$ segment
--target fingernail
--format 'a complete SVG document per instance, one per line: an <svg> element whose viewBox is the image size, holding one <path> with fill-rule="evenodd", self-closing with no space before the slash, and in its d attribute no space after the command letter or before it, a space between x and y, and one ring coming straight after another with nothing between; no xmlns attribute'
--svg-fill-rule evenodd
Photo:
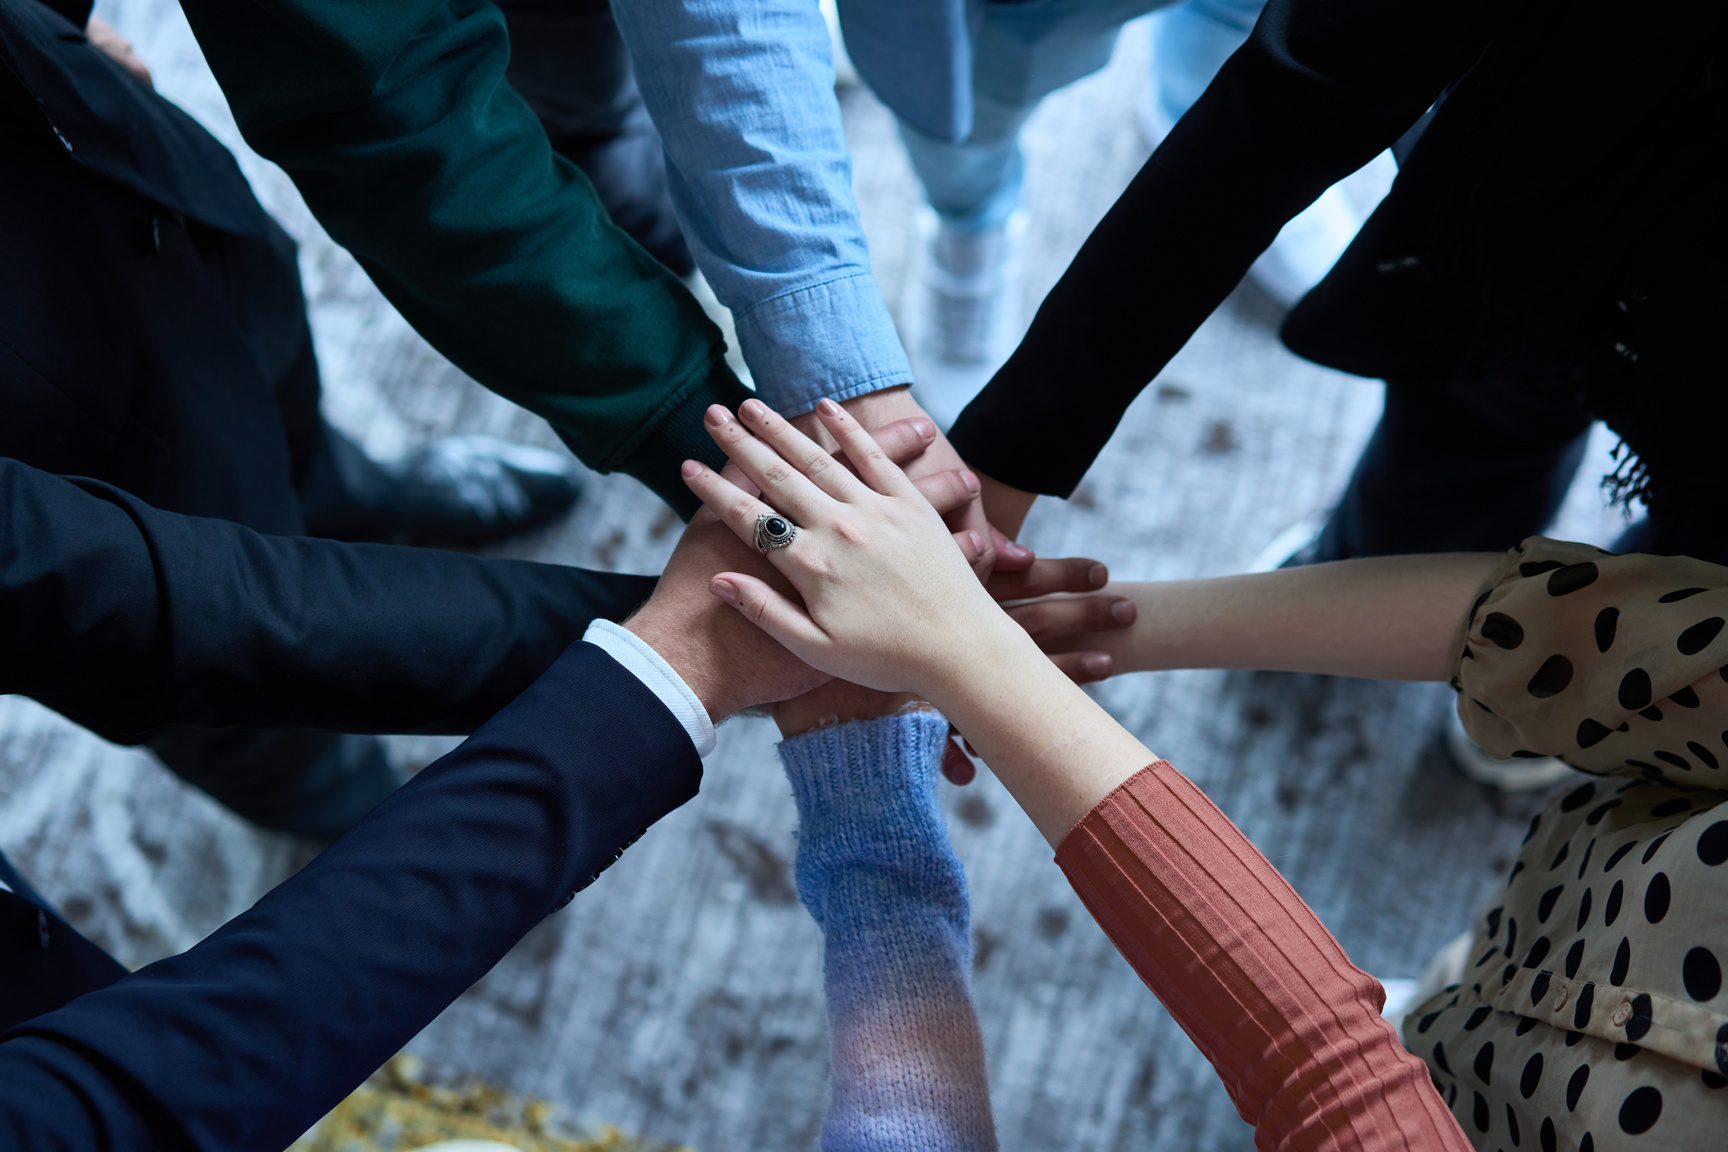
<svg viewBox="0 0 1728 1152"><path fill-rule="evenodd" d="M724 406L716 404L708 407L705 413L705 419L708 424L717 427L725 425L730 417L730 415Z"/></svg>
<svg viewBox="0 0 1728 1152"><path fill-rule="evenodd" d="M976 555L982 555L985 549L985 542L983 536L975 530L968 530L968 537L973 546Z"/></svg>
<svg viewBox="0 0 1728 1152"><path fill-rule="evenodd" d="M1088 674L1101 678L1109 676L1112 666L1112 659L1108 654L1100 653L1095 653L1085 657L1083 664Z"/></svg>
<svg viewBox="0 0 1728 1152"><path fill-rule="evenodd" d="M694 460L686 460L681 467L681 474L686 480L693 479L701 473L702 469L702 465L698 462Z"/></svg>
<svg viewBox="0 0 1728 1152"><path fill-rule="evenodd" d="M967 470L962 470L960 474L962 480L969 493L976 495L979 490L979 482L975 474Z"/></svg>
<svg viewBox="0 0 1728 1152"><path fill-rule="evenodd" d="M1009 540L1005 546L1005 550L1009 556L1015 559L1022 559L1032 554L1032 550L1016 541Z"/></svg>
<svg viewBox="0 0 1728 1152"><path fill-rule="evenodd" d="M1118 623L1124 625L1132 624L1137 616L1137 609L1132 601L1125 599L1117 599L1110 608L1112 618Z"/></svg>
<svg viewBox="0 0 1728 1152"><path fill-rule="evenodd" d="M922 419L913 419L912 424L913 429L920 438L927 440L934 440L936 433L935 426L929 421Z"/></svg>
<svg viewBox="0 0 1728 1152"><path fill-rule="evenodd" d="M1089 568L1088 579L1093 587L1102 587L1108 583L1108 570L1106 566L1100 563L1095 563Z"/></svg>
<svg viewBox="0 0 1728 1152"><path fill-rule="evenodd" d="M729 604L736 604L738 600L738 591L735 585L728 581L717 578L711 581L711 592Z"/></svg>
<svg viewBox="0 0 1728 1152"><path fill-rule="evenodd" d="M748 399L740 407L740 415L746 415L752 418L760 418L766 415L768 409L761 401L754 399Z"/></svg>
<svg viewBox="0 0 1728 1152"><path fill-rule="evenodd" d="M831 399L825 398L818 402L818 410L825 415L831 416L838 415L841 411L840 406Z"/></svg>

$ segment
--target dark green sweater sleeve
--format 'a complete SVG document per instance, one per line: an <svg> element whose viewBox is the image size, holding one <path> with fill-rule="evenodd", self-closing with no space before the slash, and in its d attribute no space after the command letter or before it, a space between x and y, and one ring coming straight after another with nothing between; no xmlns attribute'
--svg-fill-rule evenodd
<svg viewBox="0 0 1728 1152"><path fill-rule="evenodd" d="M686 457L721 460L701 425L701 410L714 401L734 406L749 395L722 362L723 338L679 282L610 222L584 175L552 151L530 108L503 80L509 51L503 15L486 0L185 0L182 6L250 145L286 170L329 235L353 253L381 290L423 336L477 381L549 420L576 454L594 469L632 473L687 515L696 506L677 475Z"/></svg>

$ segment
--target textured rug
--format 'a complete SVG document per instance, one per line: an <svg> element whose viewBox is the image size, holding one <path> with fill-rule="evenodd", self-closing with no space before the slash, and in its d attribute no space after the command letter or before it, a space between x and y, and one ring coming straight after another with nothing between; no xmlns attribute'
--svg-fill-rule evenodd
<svg viewBox="0 0 1728 1152"><path fill-rule="evenodd" d="M610 1125L573 1122L551 1103L520 1096L470 1075L448 1075L437 1070L419 1057L404 1053L391 1060L288 1151L293 1152L402 1152L449 1140L493 1141L529 1152L691 1152L686 1148L632 1138Z"/></svg>

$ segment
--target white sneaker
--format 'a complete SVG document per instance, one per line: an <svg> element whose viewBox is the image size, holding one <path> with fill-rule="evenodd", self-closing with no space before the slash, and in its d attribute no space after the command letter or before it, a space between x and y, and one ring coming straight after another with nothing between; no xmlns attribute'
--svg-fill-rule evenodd
<svg viewBox="0 0 1728 1152"><path fill-rule="evenodd" d="M919 241L908 285L907 306L903 308L903 328L914 374L913 395L937 423L945 430L1010 355L1024 332L1022 251L1027 223L1025 211L1015 212L1004 228L978 232L959 232L939 223L934 212L924 209L919 220Z"/></svg>
<svg viewBox="0 0 1728 1152"><path fill-rule="evenodd" d="M1447 750L1461 771L1471 780L1509 792L1525 792L1545 789L1561 781L1582 775L1562 761L1554 757L1501 759L1490 756L1469 737L1456 708L1448 711L1444 738Z"/></svg>

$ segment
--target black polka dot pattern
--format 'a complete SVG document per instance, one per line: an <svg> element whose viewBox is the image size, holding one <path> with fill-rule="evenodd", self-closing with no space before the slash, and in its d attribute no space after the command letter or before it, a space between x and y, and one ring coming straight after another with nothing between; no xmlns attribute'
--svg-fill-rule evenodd
<svg viewBox="0 0 1728 1152"><path fill-rule="evenodd" d="M1680 654L1686 656L1695 655L1709 645L1721 631L1724 625L1724 619L1720 617L1711 617L1693 625L1681 633L1676 642L1676 647Z"/></svg>
<svg viewBox="0 0 1728 1152"><path fill-rule="evenodd" d="M1644 669L1635 667L1627 672L1621 680L1618 690L1618 701L1622 707L1635 711L1646 707L1652 699L1652 687L1650 677Z"/></svg>
<svg viewBox="0 0 1728 1152"><path fill-rule="evenodd" d="M1553 597L1567 596L1582 590L1595 582L1599 575L1598 566L1592 562L1585 562L1568 565L1554 571L1548 579L1546 589L1549 595Z"/></svg>
<svg viewBox="0 0 1728 1152"><path fill-rule="evenodd" d="M1620 614L1618 608L1610 606L1601 610L1596 616L1593 626L1594 636L1599 653L1607 653L1612 646L1616 635L1618 619Z"/></svg>
<svg viewBox="0 0 1728 1152"><path fill-rule="evenodd" d="M1477 598L1453 670L1466 729L1494 756L1559 755L1590 776L1563 788L1544 805L1507 870L1502 903L1479 919L1460 983L1418 1009L1402 1026L1460 1125L1481 1151L1716 1147L1728 1124L1728 992L1722 972L1728 929L1728 571L1690 560L1608 556L1595 549L1535 539L1527 542Z"/></svg>
<svg viewBox="0 0 1728 1152"><path fill-rule="evenodd" d="M1631 951L1629 938L1623 936L1615 952L1613 964L1609 977L1609 982L1617 988L1623 985L1629 972L1631 956Z"/></svg>
<svg viewBox="0 0 1728 1152"><path fill-rule="evenodd" d="M1501 613L1496 612L1488 614L1481 626L1482 637L1503 649L1511 650L1516 649L1523 643L1524 631L1517 621Z"/></svg>
<svg viewBox="0 0 1728 1152"><path fill-rule="evenodd" d="M1527 690L1531 696L1541 699L1557 696L1570 685L1573 675L1573 665L1568 658L1560 654L1555 654L1547 659L1527 683Z"/></svg>
<svg viewBox="0 0 1728 1152"><path fill-rule="evenodd" d="M1714 953L1706 947L1696 946L1688 951L1683 961L1683 983L1687 993L1694 1001L1704 1002L1715 998L1722 989L1722 971L1720 963Z"/></svg>
<svg viewBox="0 0 1728 1152"><path fill-rule="evenodd" d="M1709 826L1699 837L1696 850L1699 860L1707 866L1716 867L1728 861L1728 821L1720 821Z"/></svg>
<svg viewBox="0 0 1728 1152"><path fill-rule="evenodd" d="M1652 924L1660 923L1667 915L1672 899L1671 886L1665 873L1658 872L1651 879L1645 892L1644 911L1646 921Z"/></svg>
<svg viewBox="0 0 1728 1152"><path fill-rule="evenodd" d="M1653 1087L1644 1086L1636 1089L1627 1096L1619 1112L1619 1124L1622 1131L1631 1135L1640 1135L1651 1130L1659 1120L1662 1112L1663 1100L1660 1091Z"/></svg>

